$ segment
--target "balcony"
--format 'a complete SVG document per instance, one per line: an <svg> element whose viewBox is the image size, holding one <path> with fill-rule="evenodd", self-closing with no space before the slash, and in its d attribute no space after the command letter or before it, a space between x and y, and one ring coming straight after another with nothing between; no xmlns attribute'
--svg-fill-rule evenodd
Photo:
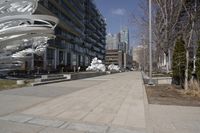
<svg viewBox="0 0 200 133"><path fill-rule="evenodd" d="M98 48L94 46L93 45L93 49L98 52L102 51Z"/></svg>
<svg viewBox="0 0 200 133"><path fill-rule="evenodd" d="M95 32L96 28L91 22L90 23L89 21L89 25Z"/></svg>
<svg viewBox="0 0 200 133"><path fill-rule="evenodd" d="M93 22L97 27L101 27L101 25L96 21L98 20L94 20Z"/></svg>
<svg viewBox="0 0 200 133"><path fill-rule="evenodd" d="M97 34L93 32L91 35L97 40L101 39L100 38Z"/></svg>
<svg viewBox="0 0 200 133"><path fill-rule="evenodd" d="M75 13L77 13L77 16L78 14L81 18L82 17L82 13L81 15L80 12L77 11L76 6L74 6L74 3L72 3L67 0L60 0L62 1L66 4L67 4L70 9Z"/></svg>
<svg viewBox="0 0 200 133"><path fill-rule="evenodd" d="M85 42L85 47L90 48L92 47L92 44Z"/></svg>

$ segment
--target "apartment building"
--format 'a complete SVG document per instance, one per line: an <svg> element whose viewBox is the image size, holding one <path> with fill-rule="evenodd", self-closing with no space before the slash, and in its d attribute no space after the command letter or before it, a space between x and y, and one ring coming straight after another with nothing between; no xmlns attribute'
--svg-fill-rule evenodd
<svg viewBox="0 0 200 133"><path fill-rule="evenodd" d="M36 11L37 14L47 14L55 16L59 19L59 23L55 29L55 33L56 37L55 40L51 40L48 42L48 46L45 53L43 57L37 57L35 54L34 61L34 69L39 67L45 70L57 70L62 68L67 71L71 70L75 67L79 67L84 68L88 66L93 57L97 57L102 60L106 59L105 58L105 38L106 30L105 25L106 27L105 21L93 2L94 1L88 0L41 0Z"/></svg>

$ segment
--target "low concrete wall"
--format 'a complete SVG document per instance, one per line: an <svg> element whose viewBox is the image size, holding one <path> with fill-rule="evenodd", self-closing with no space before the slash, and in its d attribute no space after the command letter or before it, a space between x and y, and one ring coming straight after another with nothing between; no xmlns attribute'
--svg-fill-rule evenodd
<svg viewBox="0 0 200 133"><path fill-rule="evenodd" d="M154 84L171 84L172 80L172 77L152 77L152 80ZM149 80L149 78L142 70L141 72L144 84L148 84Z"/></svg>
<svg viewBox="0 0 200 133"><path fill-rule="evenodd" d="M62 74L63 78L61 79L57 79L46 81L42 81L42 78L38 79L35 79L35 82L30 84L33 86L34 86L46 84L52 83L61 82L72 80L84 79L85 78L90 78L99 76L106 75L106 72L84 72L82 73L78 73L66 74ZM46 76L43 76L43 78L47 78L47 80L49 75L44 75ZM112 73L110 74L114 74L116 73ZM54 75L50 75L51 76L52 76Z"/></svg>
<svg viewBox="0 0 200 133"><path fill-rule="evenodd" d="M170 77L153 77L153 80L157 81L156 82L156 84L171 84L172 80L172 78Z"/></svg>
<svg viewBox="0 0 200 133"><path fill-rule="evenodd" d="M81 73L71 74L71 80L75 80L80 79L89 78L99 76L106 75L106 73L105 72L101 72L95 73L97 72L93 72L89 73Z"/></svg>

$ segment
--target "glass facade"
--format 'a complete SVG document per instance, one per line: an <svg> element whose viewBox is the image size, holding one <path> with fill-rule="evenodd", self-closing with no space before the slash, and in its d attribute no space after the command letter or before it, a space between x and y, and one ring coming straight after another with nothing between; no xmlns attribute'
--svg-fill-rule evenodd
<svg viewBox="0 0 200 133"><path fill-rule="evenodd" d="M106 26L104 18L102 16L99 11L96 7L92 0L85 0L84 4L85 10L85 45L88 49L88 53L87 51L88 56L93 58L94 57L99 57L97 58L104 61L105 59L105 47L106 43L105 42L106 30Z"/></svg>
<svg viewBox="0 0 200 133"><path fill-rule="evenodd" d="M56 16L60 21L58 25L55 30L56 39L48 44L49 46L55 48L55 52L48 52L49 50L48 48L46 54L48 62L51 58L51 62L55 62L57 66L61 65L65 65L70 69L72 69L74 65L78 67L78 66L87 67L92 58L97 57L102 60L106 59L105 58L105 39L106 31L104 18L103 18L94 4L91 0L43 0L39 2L39 6L36 12L42 14L50 14ZM52 53L52 55L49 54Z"/></svg>

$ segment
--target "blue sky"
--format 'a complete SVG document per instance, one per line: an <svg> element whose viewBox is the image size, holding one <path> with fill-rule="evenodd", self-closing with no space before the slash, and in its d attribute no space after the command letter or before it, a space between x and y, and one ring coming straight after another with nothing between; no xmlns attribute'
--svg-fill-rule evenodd
<svg viewBox="0 0 200 133"><path fill-rule="evenodd" d="M130 41L132 46L136 46L138 41L137 38L137 31L133 24L130 23L130 15L133 11L137 16L140 12L140 9L138 5L138 3L142 0L95 0L96 5L97 7L105 18L106 18L107 28L107 32L110 33L115 33L119 32L121 27L126 26L128 26L130 31Z"/></svg>

